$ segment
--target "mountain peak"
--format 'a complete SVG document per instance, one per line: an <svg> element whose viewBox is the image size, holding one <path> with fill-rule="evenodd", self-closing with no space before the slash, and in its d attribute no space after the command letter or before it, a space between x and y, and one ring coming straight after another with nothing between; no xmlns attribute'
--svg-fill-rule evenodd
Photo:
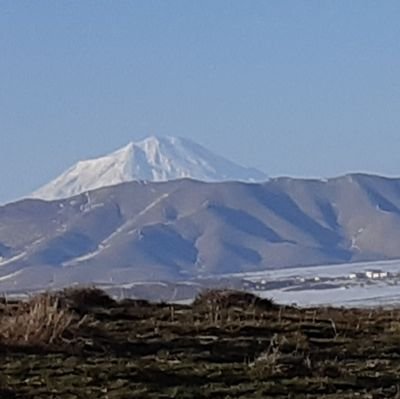
<svg viewBox="0 0 400 399"><path fill-rule="evenodd" d="M266 180L267 176L262 172L252 168L243 167L213 153L207 149L187 138L167 136L149 136L138 142L131 142L109 154L95 159L80 161L58 177L33 193L31 197L49 200L69 197L98 188L135 180L164 181L182 178L191 178L204 181L224 181L228 180L251 181L259 181Z"/></svg>

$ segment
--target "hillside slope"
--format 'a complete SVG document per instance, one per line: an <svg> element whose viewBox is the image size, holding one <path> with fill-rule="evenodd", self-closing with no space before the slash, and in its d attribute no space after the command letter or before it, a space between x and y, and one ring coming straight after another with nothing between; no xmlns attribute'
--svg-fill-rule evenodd
<svg viewBox="0 0 400 399"><path fill-rule="evenodd" d="M260 184L249 184L233 182L217 183L205 183L186 179L160 183L133 182L100 189L68 199L56 201L26 200L0 207L0 289L7 289L70 284L76 282L104 282L121 283L142 280L182 280L206 275L270 269L304 265L400 258L400 180L366 175L349 175L327 181L280 178Z"/></svg>

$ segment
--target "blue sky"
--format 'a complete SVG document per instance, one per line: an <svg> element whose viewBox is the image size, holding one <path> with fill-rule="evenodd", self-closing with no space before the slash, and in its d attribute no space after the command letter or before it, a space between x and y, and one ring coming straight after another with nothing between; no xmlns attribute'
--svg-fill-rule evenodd
<svg viewBox="0 0 400 399"><path fill-rule="evenodd" d="M363 171L400 176L400 1L343 0L329 1L274 0L230 1L217 0L43 1L4 1L0 2L0 168L1 172L0 201L13 199L29 192L54 177L77 160L103 154L147 135L177 135L191 138L212 150L245 165L257 167L270 175L331 176L354 171Z"/></svg>

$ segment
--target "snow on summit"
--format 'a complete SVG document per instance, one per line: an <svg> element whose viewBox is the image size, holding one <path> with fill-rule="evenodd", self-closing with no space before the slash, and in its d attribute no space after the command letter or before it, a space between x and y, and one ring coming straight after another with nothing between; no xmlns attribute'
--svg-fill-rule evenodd
<svg viewBox="0 0 400 399"><path fill-rule="evenodd" d="M229 180L248 181L259 181L266 180L267 176L262 172L252 168L243 167L215 154L198 144L188 139L175 137L156 137L152 136L138 142L132 142L120 149L107 155L94 159L80 161L52 181L31 194L31 197L49 200L65 198L98 188L135 180L164 181L182 178L191 178L204 181L225 181Z"/></svg>

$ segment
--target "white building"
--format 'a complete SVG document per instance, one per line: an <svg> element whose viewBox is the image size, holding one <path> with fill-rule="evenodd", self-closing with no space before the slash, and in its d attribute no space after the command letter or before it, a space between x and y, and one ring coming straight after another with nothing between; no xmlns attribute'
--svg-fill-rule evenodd
<svg viewBox="0 0 400 399"><path fill-rule="evenodd" d="M386 278L388 277L388 273L381 270L372 269L370 270L366 270L365 272L365 276L370 279L381 279Z"/></svg>

